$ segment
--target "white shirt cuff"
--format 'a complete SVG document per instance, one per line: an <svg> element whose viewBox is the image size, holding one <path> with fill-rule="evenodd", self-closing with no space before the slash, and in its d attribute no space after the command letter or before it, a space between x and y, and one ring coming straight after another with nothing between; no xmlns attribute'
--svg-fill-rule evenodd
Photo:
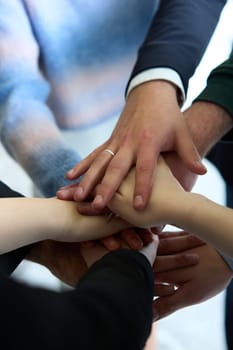
<svg viewBox="0 0 233 350"><path fill-rule="evenodd" d="M185 92L183 84L181 79L178 73L174 70L170 68L153 68L144 71L136 75L130 82L126 93L126 97L128 97L129 93L136 87L141 84L149 81L158 80L164 80L169 81L175 85L176 85L179 90L178 93L178 100L180 105L182 105L185 99Z"/></svg>

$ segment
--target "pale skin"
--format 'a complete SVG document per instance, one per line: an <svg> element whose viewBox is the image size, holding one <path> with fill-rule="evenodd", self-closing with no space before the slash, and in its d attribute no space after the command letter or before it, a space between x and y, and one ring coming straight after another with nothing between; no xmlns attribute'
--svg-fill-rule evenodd
<svg viewBox="0 0 233 350"><path fill-rule="evenodd" d="M99 239L108 235L116 233L130 226L128 223L119 218L108 219L107 215L97 216L84 216L78 213L75 202L62 201L56 198L1 198L1 234L0 238L1 246L1 254L18 248L25 245L36 243L32 247L28 256L32 261L40 263L46 266L58 277L68 284L74 286L90 266L97 260L109 252L103 245L98 242L94 245L88 248L80 247L79 243L88 239ZM152 265L154 262L158 245L158 238L153 234L150 243L143 247L140 252L145 255ZM128 248L127 244L122 241L122 247Z"/></svg>
<svg viewBox="0 0 233 350"><path fill-rule="evenodd" d="M233 257L233 210L225 207L214 202L202 195L190 192L186 192L172 174L165 161L160 157L155 175L150 201L145 210L138 212L131 206L135 175L133 169L129 174L109 204L110 209L129 222L136 226L147 228L168 224L173 225L198 236L226 254Z"/></svg>
<svg viewBox="0 0 233 350"><path fill-rule="evenodd" d="M130 225L119 218L109 221L107 215L87 217L82 215L77 212L76 203L68 201L62 201L56 198L1 198L1 216L0 220L1 224L1 254L5 253L24 245L46 240L52 240L70 242L79 242L91 239L96 239L121 231Z"/></svg>

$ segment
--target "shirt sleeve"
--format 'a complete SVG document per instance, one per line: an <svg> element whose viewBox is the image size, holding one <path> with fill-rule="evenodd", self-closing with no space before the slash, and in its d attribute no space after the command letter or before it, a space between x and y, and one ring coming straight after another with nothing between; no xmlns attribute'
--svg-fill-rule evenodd
<svg viewBox="0 0 233 350"><path fill-rule="evenodd" d="M48 348L52 350L66 349L74 346L78 349L97 349L126 350L130 349L142 350L151 330L152 320L153 276L151 266L145 257L140 252L125 250L121 250L108 254L95 264L80 281L76 289L60 293L27 286L8 279L1 279L0 297L1 309L1 330L4 335L4 340L7 348L22 344L24 349L37 349Z"/></svg>
<svg viewBox="0 0 233 350"><path fill-rule="evenodd" d="M128 84L126 90L127 91L131 80L138 74L146 70L153 68L169 68L175 71L179 75L186 93L188 86L188 81L193 74L203 55L218 22L222 10L227 0L202 0L198 1L194 0L167 0L161 1L158 9L153 19L147 35L138 53L137 60Z"/></svg>

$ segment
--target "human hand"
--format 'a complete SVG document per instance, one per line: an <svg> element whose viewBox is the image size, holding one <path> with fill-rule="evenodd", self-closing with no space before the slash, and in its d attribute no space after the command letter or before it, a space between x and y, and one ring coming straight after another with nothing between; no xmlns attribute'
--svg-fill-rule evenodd
<svg viewBox="0 0 233 350"><path fill-rule="evenodd" d="M61 242L50 240L41 241L32 245L32 247L26 258L29 260L42 265L46 267L54 276L70 286L75 286L83 275L84 275L88 268L87 264L82 254L86 257L85 251L89 253L89 257L91 252L96 252L95 254L96 260L99 253L99 257L107 253L107 252L125 247L131 248L132 241L135 241L135 237L128 229L122 232L117 239L114 239L112 245L110 240L106 242L99 240L90 242L90 245L86 244ZM144 232L135 233L135 235L141 235L142 239L138 238L142 244L137 243L137 247L134 243L133 249L141 249L144 243L145 246L152 242L152 234L145 230L139 230ZM145 251L145 256L148 251L148 258L151 262L155 253L150 251L149 248ZM109 245L111 249L107 249Z"/></svg>
<svg viewBox="0 0 233 350"><path fill-rule="evenodd" d="M132 249L138 250L152 241L152 236L149 230L145 229L136 228L128 227L130 228L124 229L117 234L110 234L106 237L100 238L99 241L107 250L112 251L116 250L121 248L121 242L125 243ZM87 202L77 203L76 205L79 213L84 215L95 216L99 214L94 208L90 207L90 202L86 201ZM108 222L114 218L108 208L104 208L101 214L107 215L106 218ZM73 192L75 189L75 185L73 184L66 187L69 188L69 197L66 199L72 201L73 197ZM95 241L85 240L84 242L80 242L82 246L89 247L92 245L96 244L96 239Z"/></svg>
<svg viewBox="0 0 233 350"><path fill-rule="evenodd" d="M186 191L191 191L196 182L197 178L197 175L189 170L185 165L184 163L178 156L175 152L167 152L163 154L163 157L172 173L181 185Z"/></svg>
<svg viewBox="0 0 233 350"><path fill-rule="evenodd" d="M132 203L136 209L144 209L148 202L150 196L153 179L153 175L156 167L158 157L161 152L175 151L183 161L186 166L189 170L198 174L202 174L206 171L200 160L199 156L193 143L184 119L177 102L176 89L173 85L165 81L154 81L140 85L131 92L127 100L125 107L115 128L110 138L67 173L67 178L72 181L85 174L74 194L74 200L81 201L86 199L95 186L99 183L92 206L97 210L102 210L109 202L132 166L136 165L135 180L135 184L132 199ZM59 198L66 199L70 196L68 189L62 189L57 194ZM105 152L106 148L114 152L114 158L109 152Z"/></svg>
<svg viewBox="0 0 233 350"><path fill-rule="evenodd" d="M132 225L140 227L152 227L165 225L166 223L174 224L179 216L179 213L182 213L187 194L179 183L172 174L162 157L160 157L158 163L157 170L154 176L154 181L150 200L145 210L138 211L133 208L131 204L133 194L132 191L134 184L135 177L134 174L134 169L132 169L108 205L112 211L132 224ZM79 208L83 205L82 204L79 204Z"/></svg>
<svg viewBox="0 0 233 350"><path fill-rule="evenodd" d="M98 242L96 244L91 246L87 248L85 248L81 246L81 253L89 269L90 266L109 252L103 245ZM153 267L157 252L159 241L158 236L153 234L152 237L152 241L143 247L139 252L145 256ZM121 248L123 248L130 249L122 240L121 244Z"/></svg>
<svg viewBox="0 0 233 350"><path fill-rule="evenodd" d="M202 302L216 295L225 289L229 283L233 275L232 271L225 262L216 250L206 244L198 245L193 247L193 237L187 239L188 236L173 237L174 233L171 233L171 238L173 241L169 243L169 237L162 249L162 253L158 249L158 255L154 265L155 279L155 287L157 298L154 302L153 308L154 310L154 319L157 320L167 316L172 313L182 308ZM188 260L194 264L186 264ZM165 283L164 287L160 283ZM174 286L179 287L174 290Z"/></svg>
<svg viewBox="0 0 233 350"><path fill-rule="evenodd" d="M96 240L81 242L81 246L88 247L94 245L98 242L102 244L108 251L113 251L122 248L122 243L127 245L130 249L137 250L141 249L144 246L152 242L152 234L150 230L133 227L124 230L116 234L108 236L98 240ZM155 234L159 232L159 230L158 230L153 229Z"/></svg>
<svg viewBox="0 0 233 350"><path fill-rule="evenodd" d="M73 243L59 242L50 240L46 240L34 244L26 258L29 260L42 265L46 267L54 276L70 286L74 287L87 270L87 266L80 252L80 247L79 243Z"/></svg>
<svg viewBox="0 0 233 350"><path fill-rule="evenodd" d="M72 201L62 201L56 198L52 198L48 199L44 199L44 206L46 209L46 225L43 231L47 231L40 240L48 239L67 242L80 242L102 238L103 238L111 235L133 226L119 217L113 216L110 221L108 215L104 215L86 216L79 213L77 209L77 203Z"/></svg>

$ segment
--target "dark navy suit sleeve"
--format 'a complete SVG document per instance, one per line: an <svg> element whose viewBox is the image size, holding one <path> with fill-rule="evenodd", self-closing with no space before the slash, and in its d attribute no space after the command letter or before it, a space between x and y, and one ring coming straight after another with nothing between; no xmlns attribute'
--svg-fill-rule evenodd
<svg viewBox="0 0 233 350"><path fill-rule="evenodd" d="M0 255L0 273L6 275L10 275L25 257L29 251L31 246L31 245L23 247L22 247L10 252ZM6 185L2 182L0 182L0 197L23 197L23 195L11 189Z"/></svg>
<svg viewBox="0 0 233 350"><path fill-rule="evenodd" d="M173 69L180 75L186 92L189 79L193 74L203 55L218 22L222 10L227 1L223 0L161 0L160 5L154 17L145 40L138 53L138 57L133 71L130 80L139 73L145 70L152 68L164 67Z"/></svg>
<svg viewBox="0 0 233 350"><path fill-rule="evenodd" d="M91 268L80 281L76 289L65 291L58 293L53 291L27 286L7 278L0 278L0 306L1 310L0 325L6 349L13 349L18 348L39 350L43 349L58 350L74 349L87 350L93 349L98 350L142 350L151 331L152 319L152 304L154 292L152 268L146 258L137 251L120 250L108 254L96 263Z"/></svg>

